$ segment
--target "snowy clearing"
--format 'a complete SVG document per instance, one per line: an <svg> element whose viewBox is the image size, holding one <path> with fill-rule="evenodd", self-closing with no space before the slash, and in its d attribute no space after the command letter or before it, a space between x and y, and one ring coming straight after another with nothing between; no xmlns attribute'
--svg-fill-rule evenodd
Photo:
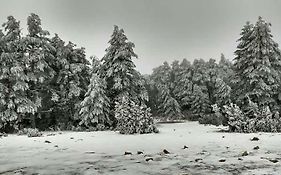
<svg viewBox="0 0 281 175"><path fill-rule="evenodd" d="M161 133L157 134L135 135L120 135L119 133L111 131L97 132L54 132L55 135L45 132L44 137L30 138L26 136L9 135L0 139L0 174L115 174L149 174L153 175L158 174L184 174L188 175L203 174L221 174L225 175L232 174L280 174L281 170L281 133L256 133L250 134L228 133L219 132L222 127L208 126L200 125L196 122L188 122L184 123L160 124L158 127ZM259 141L250 141L254 137L258 137ZM164 148L171 154L163 154ZM131 155L124 155L125 151L133 153ZM250 154L245 156L241 155L246 151ZM144 154L137 154L138 150ZM253 149L256 145L260 148ZM185 144L188 148L183 149Z"/></svg>

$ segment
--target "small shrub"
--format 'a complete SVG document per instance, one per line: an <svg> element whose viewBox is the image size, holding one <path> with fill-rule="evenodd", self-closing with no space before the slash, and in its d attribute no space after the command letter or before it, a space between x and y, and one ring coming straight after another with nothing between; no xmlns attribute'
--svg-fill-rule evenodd
<svg viewBox="0 0 281 175"><path fill-rule="evenodd" d="M214 114L206 114L199 118L199 120L198 120L200 124L209 124L219 126L221 123L221 119L217 116Z"/></svg>
<svg viewBox="0 0 281 175"><path fill-rule="evenodd" d="M35 128L36 129L28 128L27 131L27 136L30 137L40 137L44 134L43 133L39 131L39 130Z"/></svg>
<svg viewBox="0 0 281 175"><path fill-rule="evenodd" d="M150 109L145 106L140 106L136 104L132 101L128 99L124 98L122 98L120 103L116 103L115 110L115 116L118 121L117 128L116 128L120 133L121 134L133 134L137 133L141 134L152 133L152 132L157 133L159 132L154 123L154 121L152 117L151 116Z"/></svg>

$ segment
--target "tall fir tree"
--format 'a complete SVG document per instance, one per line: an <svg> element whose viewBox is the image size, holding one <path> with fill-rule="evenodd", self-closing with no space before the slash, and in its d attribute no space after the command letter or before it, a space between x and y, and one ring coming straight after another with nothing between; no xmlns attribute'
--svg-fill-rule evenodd
<svg viewBox="0 0 281 175"><path fill-rule="evenodd" d="M93 73L88 88L88 90L83 101L81 103L81 108L79 113L79 117L81 120L79 124L88 127L94 127L98 130L100 130L104 129L112 124L109 118L110 107L108 98L105 91L106 87L105 81L99 77L100 76L95 73Z"/></svg>
<svg viewBox="0 0 281 175"><path fill-rule="evenodd" d="M57 50L55 56L57 60L56 66L56 75L53 82L54 89L53 93L53 97L56 101L53 113L54 116L56 116L56 123L63 129L70 129L67 127L77 124L76 120L79 120L79 115L78 113L81 101L83 100L89 84L91 72L90 66L90 62L86 59L85 50L84 48L76 48L76 45L71 42L67 44L57 35L51 39L52 44Z"/></svg>
<svg viewBox="0 0 281 175"><path fill-rule="evenodd" d="M266 22L260 17L259 18L255 25L253 27L251 24L247 23L242 30L241 37L239 40L240 42L235 53L236 54L234 66L235 73L238 81L236 81L238 87L237 92L239 102L241 102L243 98L248 97L255 103L259 106L265 106L269 105L272 109L276 105L276 101L273 97L277 95L280 82L281 61L280 52L278 45L273 39L270 28L271 24Z"/></svg>
<svg viewBox="0 0 281 175"><path fill-rule="evenodd" d="M123 104L122 100L125 98L129 100L129 104L133 103L135 105L130 107L145 111L147 110L146 103L148 99L148 95L145 87L145 83L144 79L141 75L135 68L136 67L132 59L137 57L133 49L136 46L131 42L129 42L125 34L123 29L119 29L118 25L114 27L113 33L109 42L110 46L106 50L106 54L102 59L102 63L100 72L100 76L106 81L107 86L106 90L106 94L110 101L110 120L113 121L113 126L117 124L119 127L123 120L123 117L134 120L139 116L135 115L126 115L120 118L116 117L121 115L122 111L118 110L117 104ZM136 123L129 127L136 127L140 126ZM149 122L145 120L142 121L138 120L138 122ZM144 125L150 125L153 123L147 123ZM138 131L139 134L143 132ZM146 116L149 118L151 116ZM128 127L123 125L121 126Z"/></svg>
<svg viewBox="0 0 281 175"><path fill-rule="evenodd" d="M177 75L178 75L175 79L175 84L174 93L176 98L180 105L182 110L184 111L188 111L190 107L191 103L191 101L190 96L192 92L192 80L191 71L192 67L190 62L185 59L183 59L179 66L178 72Z"/></svg>
<svg viewBox="0 0 281 175"><path fill-rule="evenodd" d="M31 126L34 128L36 127L36 118L40 118L43 111L48 109L44 109L45 105L42 105L42 102L48 93L49 89L48 85L52 79L54 77L55 73L51 66L51 64L55 58L52 53L55 52L55 48L51 45L47 36L49 32L42 29L41 24L41 20L38 15L32 13L27 19L28 32L27 36L23 37L21 40L24 46L24 54L27 61L26 65L25 70L29 79L28 85L29 85L28 93L28 97L32 100L33 104L38 109L35 114L30 115Z"/></svg>
<svg viewBox="0 0 281 175"><path fill-rule="evenodd" d="M24 59L23 51L23 47L20 39L21 39L19 22L12 16L8 16L7 21L3 25L5 31L4 35L1 30L0 37L0 59L1 63L0 68L0 130L11 131L18 128L19 123L23 117L27 114L34 114L37 110L37 108L27 96L27 92L29 89L28 81L29 79L25 72L25 67L26 63Z"/></svg>
<svg viewBox="0 0 281 175"><path fill-rule="evenodd" d="M165 120L169 120L180 119L183 117L180 106L174 95L173 91L175 82L172 80L175 78L175 74L172 73L172 70L170 66L167 62L165 62L160 66L154 69L152 74L151 77L153 85L157 88L157 98L158 110L157 114L162 116L161 118Z"/></svg>

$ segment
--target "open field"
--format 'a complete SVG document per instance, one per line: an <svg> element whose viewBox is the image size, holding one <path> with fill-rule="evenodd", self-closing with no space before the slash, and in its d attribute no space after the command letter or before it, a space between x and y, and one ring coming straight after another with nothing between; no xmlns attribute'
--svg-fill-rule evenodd
<svg viewBox="0 0 281 175"><path fill-rule="evenodd" d="M161 124L158 126L160 130L160 134L136 135L120 135L119 133L110 131L98 132L64 132L44 133L44 137L30 138L26 136L9 135L0 139L0 174L111 174L149 174L153 175L158 174L188 174L192 175L201 174L221 174L225 175L240 174L281 174L281 133L262 133L250 134L228 133L218 132L223 127L208 126L200 125L196 122L187 122L183 123ZM259 141L250 141L254 137L258 137ZM133 155L124 155L125 151L131 152ZM241 156L246 150L250 155ZM163 154L164 148L171 154ZM138 150L144 154L137 154ZM259 149L253 150L257 145ZM188 148L183 149L185 144Z"/></svg>

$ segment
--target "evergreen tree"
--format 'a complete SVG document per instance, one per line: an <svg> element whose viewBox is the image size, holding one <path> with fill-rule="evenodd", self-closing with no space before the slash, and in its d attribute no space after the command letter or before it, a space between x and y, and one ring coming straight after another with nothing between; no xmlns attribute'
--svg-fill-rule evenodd
<svg viewBox="0 0 281 175"><path fill-rule="evenodd" d="M240 42L235 53L236 55L234 66L235 73L238 78L236 82L238 87L237 92L239 102L241 103L242 99L248 96L255 103L259 106L268 106L272 107L277 104L273 97L277 94L280 82L280 73L281 69L280 51L277 43L273 41L271 33L270 24L266 22L260 17L254 27L248 23L246 25L242 30Z"/></svg>
<svg viewBox="0 0 281 175"><path fill-rule="evenodd" d="M29 79L25 72L25 61L23 57L22 46L20 39L20 29L19 22L12 16L7 16L7 21L3 25L7 34L0 33L0 62L1 60L0 69L0 130L11 131L11 128L18 128L19 121L28 113L33 114L37 111L37 108L27 96L26 92L29 88L28 81Z"/></svg>
<svg viewBox="0 0 281 175"><path fill-rule="evenodd" d="M135 70L135 65L132 59L137 57L133 50L134 46L135 47L133 43L128 41L123 29L120 29L116 26L114 26L114 30L109 42L110 46L106 49L106 53L102 60L102 64L100 73L101 77L105 79L107 86L107 96L109 97L111 104L110 103L111 109L111 119L114 120L114 113L115 105L118 101L118 99L122 99L122 96L125 94L129 95L136 104L139 105L145 104L148 99L148 95L144 86L145 85L144 80L141 76L140 73Z"/></svg>
<svg viewBox="0 0 281 175"><path fill-rule="evenodd" d="M225 83L223 79L219 78L218 77L215 81L214 93L214 97L215 103L219 105L220 106L222 106L226 104L230 103L230 99L231 87Z"/></svg>
<svg viewBox="0 0 281 175"><path fill-rule="evenodd" d="M34 106L38 109L35 114L30 115L31 125L34 129L36 126L36 118L41 118L41 112L45 110L45 105L42 105L42 101L48 93L49 89L48 85L52 79L54 77L55 73L51 66L51 64L55 59L52 53L55 52L55 48L51 45L48 38L46 37L49 33L41 28L41 20L38 15L32 13L27 19L28 31L28 35L21 40L24 46L24 53L27 66L26 66L24 71L26 72L29 79L28 86L29 84L29 88L27 92L29 97L33 103Z"/></svg>
<svg viewBox="0 0 281 175"><path fill-rule="evenodd" d="M204 60L200 59L201 60L194 60L192 67L191 75L192 79L192 84L190 96L190 103L191 105L190 110L191 110L193 114L202 114L209 113L211 109L209 97L207 84L206 84L208 77L206 66L206 62Z"/></svg>
<svg viewBox="0 0 281 175"><path fill-rule="evenodd" d="M174 93L176 98L180 105L182 110L185 111L189 110L191 103L191 99L190 99L192 92L192 78L191 74L192 66L190 62L185 59L182 59L184 60L180 63L177 75L175 78L175 84Z"/></svg>
<svg viewBox="0 0 281 175"><path fill-rule="evenodd" d="M85 50L84 48L75 48L76 45L70 42L65 45L65 42L57 35L52 38L52 45L57 49L56 56L55 54L57 60L56 65L56 75L53 82L54 89L53 93L53 97L58 100L56 101L53 115L56 116L56 123L59 124L62 129L68 129L69 126L75 125L75 120L80 118L79 117L78 113L81 101L83 100L89 84L91 72L90 67L89 69L90 62L86 59Z"/></svg>
<svg viewBox="0 0 281 175"><path fill-rule="evenodd" d="M221 54L221 56L218 66L219 72L219 76L227 85L231 85L231 81L229 80L233 79L233 65L231 61L225 58L224 54Z"/></svg>
<svg viewBox="0 0 281 175"><path fill-rule="evenodd" d="M80 115L79 117L81 120L79 124L81 125L85 125L87 127L95 127L98 129L102 129L106 127L104 126L110 126L111 122L109 118L109 100L106 95L105 93L106 85L104 81L95 73L93 73L91 79L90 83L88 87L88 90L83 101L81 103L81 108L79 113Z"/></svg>
<svg viewBox="0 0 281 175"><path fill-rule="evenodd" d="M149 126L153 124L153 121L149 113L147 108L145 104L148 100L148 96L147 92L145 88L145 81L141 74L135 70L135 65L133 62L132 58L137 58L137 56L132 49L135 47L133 43L128 41L123 29L120 29L116 26L114 26L114 30L109 42L110 46L106 50L106 54L102 59L102 63L100 72L100 76L106 81L107 86L106 91L106 95L110 101L110 120L113 121L113 125L117 122L117 126L121 133L123 129L127 130L128 127L133 128L133 131L129 131L125 133L146 133L146 126L140 131L138 131L139 125L147 125ZM135 121L133 124L124 125L124 121L131 120L131 119ZM132 114L120 111L122 107L127 108ZM129 106L124 103L122 99L127 99ZM144 120L136 119L140 117L146 119ZM148 131L153 132L155 131Z"/></svg>
<svg viewBox="0 0 281 175"><path fill-rule="evenodd" d="M118 129L121 134L132 134L137 133L142 134L155 132L159 132L154 124L153 119L151 116L150 111L147 107L142 105L142 106L138 105L133 101L128 98L128 94L121 96L122 99L120 99L116 102L115 109L115 116L118 120L117 131Z"/></svg>
<svg viewBox="0 0 281 175"><path fill-rule="evenodd" d="M173 91L173 87L175 83L173 82L172 77L172 71L170 65L166 62L164 62L164 64L154 69L153 72L152 77L151 75L153 85L157 88L158 93L157 94L158 113L159 115L163 115L162 117L167 120L179 119L183 117L180 106L176 99L175 98Z"/></svg>

